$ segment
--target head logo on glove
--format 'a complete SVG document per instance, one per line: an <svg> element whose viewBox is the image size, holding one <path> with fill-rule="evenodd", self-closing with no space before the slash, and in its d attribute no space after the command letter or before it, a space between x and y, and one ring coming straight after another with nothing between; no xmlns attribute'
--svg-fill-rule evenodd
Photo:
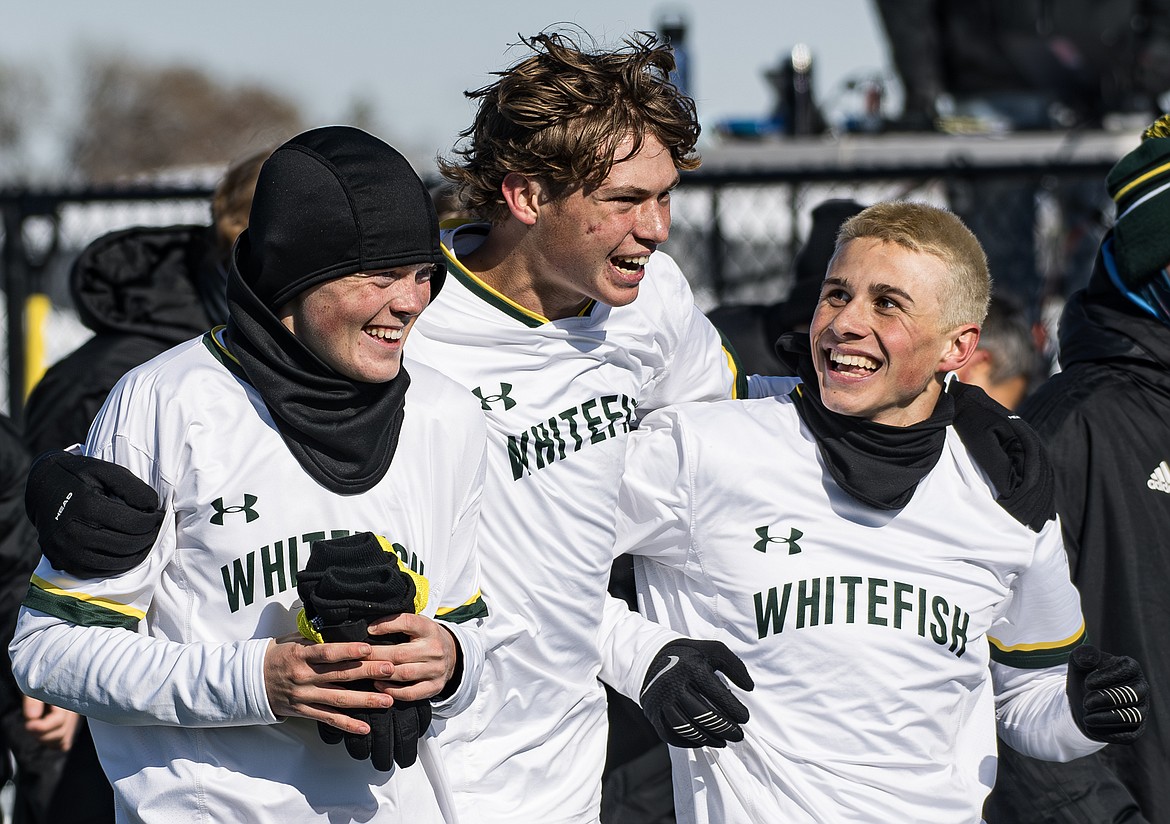
<svg viewBox="0 0 1170 824"><path fill-rule="evenodd" d="M123 466L94 458L54 449L37 456L29 471L25 493L26 513L37 529L41 551L53 567L76 577L93 578L121 574L135 567L144 560L155 543L164 518L156 491Z"/></svg>

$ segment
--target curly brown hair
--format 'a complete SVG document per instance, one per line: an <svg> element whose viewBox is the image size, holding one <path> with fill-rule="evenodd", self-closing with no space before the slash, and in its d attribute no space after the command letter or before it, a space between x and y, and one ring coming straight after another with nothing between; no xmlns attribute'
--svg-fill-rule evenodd
<svg viewBox="0 0 1170 824"><path fill-rule="evenodd" d="M676 64L670 48L650 32L638 32L622 40L624 46L611 50L583 48L571 33L545 31L521 41L534 52L505 71L495 73L497 82L464 95L480 104L474 123L460 134L467 142L453 151L463 162L438 159L441 174L456 186L464 209L495 222L509 214L500 190L506 174L515 172L541 179L556 199L579 187L595 187L603 182L615 161L615 150L628 136L634 139L628 158L637 153L648 134L658 139L669 151L678 170L697 169L700 161L694 150L700 131L694 103L668 79Z"/></svg>

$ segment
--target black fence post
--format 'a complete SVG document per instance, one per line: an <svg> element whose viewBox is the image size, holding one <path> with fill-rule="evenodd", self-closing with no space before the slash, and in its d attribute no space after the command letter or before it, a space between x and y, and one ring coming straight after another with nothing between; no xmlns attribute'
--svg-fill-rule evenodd
<svg viewBox="0 0 1170 824"><path fill-rule="evenodd" d="M27 264L23 240L24 211L18 202L10 202L3 208L4 234L2 263L6 301L6 334L8 369L8 414L18 427L23 423L25 372L25 334L24 311L28 293Z"/></svg>
<svg viewBox="0 0 1170 824"><path fill-rule="evenodd" d="M708 269L710 276L713 293L717 304L722 303L724 299L726 282L725 273L725 259L726 251L720 214L721 186L717 185L711 187L710 202L710 218L708 252Z"/></svg>

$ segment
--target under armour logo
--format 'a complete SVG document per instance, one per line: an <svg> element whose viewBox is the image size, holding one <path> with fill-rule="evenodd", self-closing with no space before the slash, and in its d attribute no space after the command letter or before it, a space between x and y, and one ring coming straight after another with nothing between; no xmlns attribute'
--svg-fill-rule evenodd
<svg viewBox="0 0 1170 824"><path fill-rule="evenodd" d="M513 385L509 383L500 383L500 393L492 395L484 395L481 388L477 387L472 390L473 394L480 400L483 411L490 411L492 403L503 401L504 411L509 410L517 405L515 401L511 399L510 393Z"/></svg>
<svg viewBox="0 0 1170 824"><path fill-rule="evenodd" d="M259 518L258 512L253 508L258 500L257 496L245 493L243 506L225 506L223 497L212 501L212 505L216 512L210 519L210 523L221 526L224 524L224 515L244 512L247 524Z"/></svg>
<svg viewBox="0 0 1170 824"><path fill-rule="evenodd" d="M770 543L788 544L788 555L800 553L801 549L797 542L802 537L804 533L795 528L791 529L788 537L770 536L768 526L762 526L755 529L756 533L761 539L752 546L755 550L762 553L766 552Z"/></svg>

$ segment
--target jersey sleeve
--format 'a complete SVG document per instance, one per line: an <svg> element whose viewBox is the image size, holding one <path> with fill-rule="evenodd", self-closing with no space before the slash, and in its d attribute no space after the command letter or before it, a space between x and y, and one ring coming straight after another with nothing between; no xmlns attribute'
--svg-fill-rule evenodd
<svg viewBox="0 0 1170 824"><path fill-rule="evenodd" d="M249 677L249 673L262 673L268 638L226 643L180 644L109 627L74 624L26 605L21 609L15 639L10 649L15 673L23 693L47 702L112 724L218 727L277 722L269 707L262 677ZM82 597L82 591L74 588L72 597Z"/></svg>
<svg viewBox="0 0 1170 824"><path fill-rule="evenodd" d="M651 621L632 609L622 600L612 596L606 596L600 634L601 667L600 676L601 680L635 702L639 702L642 685L650 665L658 651L668 643L683 636L677 632Z"/></svg>
<svg viewBox="0 0 1170 824"><path fill-rule="evenodd" d="M11 650L14 672L24 692L36 698L111 723L139 725L225 726L277 722L268 704L263 677L263 662L269 639L257 639L229 642L182 643L148 636L141 630L156 588L175 550L176 540L170 483L151 455L158 454L152 417L156 411L152 397L134 397L124 378L113 391L91 430L85 453L126 467L159 492L165 512L164 525L145 561L127 572L106 578L80 579L54 569L43 557L35 571L22 608Z"/></svg>
<svg viewBox="0 0 1170 824"><path fill-rule="evenodd" d="M452 534L444 601L437 609L435 617L444 623L458 641L462 657L462 674L459 685L449 697L433 702L434 713L440 717L448 717L464 710L470 705L475 695L484 663L485 646L482 629L488 614L488 606L480 590L477 545L477 536L486 466L486 439L482 439L471 482L465 494ZM477 413L477 420L482 424L482 417Z"/></svg>
<svg viewBox="0 0 1170 824"><path fill-rule="evenodd" d="M1002 665L1022 669L1037 669L1066 663L1072 651L1085 641L1085 625L1081 612L1079 594L1070 579L1068 563L1061 534L1060 519L1056 518L1048 522L1036 537L1032 563L1019 573L1011 588L1011 600L1004 614L991 625L988 634L992 660Z"/></svg>
<svg viewBox="0 0 1170 824"><path fill-rule="evenodd" d="M748 386L741 364L715 327L695 304L693 293L681 271L670 257L656 252L653 279L648 278L643 286L659 290L659 316L647 318L655 334L661 337L664 350L663 362L645 387L639 402L639 415L670 405L691 401L712 400L747 396Z"/></svg>
<svg viewBox="0 0 1170 824"><path fill-rule="evenodd" d="M268 638L219 643L181 643L147 636L138 631L150 604L151 594L175 540L172 530L164 528L146 560L134 569L110 578L78 579L56 570L43 557L32 577L11 648L14 674L25 694L100 720L123 725L224 726L277 722L268 704L263 678L263 664ZM174 523L174 513L168 507L164 523Z"/></svg>
<svg viewBox="0 0 1170 824"><path fill-rule="evenodd" d="M649 557L668 564L686 564L690 542L690 484L675 410L664 410L650 415L627 441L626 467L619 490L616 554L629 553ZM611 598L607 602L600 638L603 681L634 700L638 700L645 674L655 654L668 642L682 636L630 610L624 602Z"/></svg>
<svg viewBox="0 0 1170 824"><path fill-rule="evenodd" d="M1093 753L1103 745L1086 738L1075 725L1065 691L1068 658L1074 649L1085 641L1085 624L1081 615L1079 594L1071 582L1058 519L1051 520L1037 536L1033 563L1019 574L1012 588L1012 599L1004 615L993 624L988 634L991 651L991 670L995 688L998 730L1001 739L1014 749L1026 755L1047 760L1065 761Z"/></svg>
<svg viewBox="0 0 1170 824"><path fill-rule="evenodd" d="M1083 735L1074 721L1066 692L1067 664L1037 669L1018 669L993 662L991 667L996 693L997 732L1000 738L1017 752L1041 760L1065 762L1091 754L1105 746Z"/></svg>
<svg viewBox="0 0 1170 824"><path fill-rule="evenodd" d="M654 558L670 566L686 564L691 541L690 535L692 488L684 435L677 409L666 409L651 415L628 437L625 468L619 488L615 555L627 553Z"/></svg>

